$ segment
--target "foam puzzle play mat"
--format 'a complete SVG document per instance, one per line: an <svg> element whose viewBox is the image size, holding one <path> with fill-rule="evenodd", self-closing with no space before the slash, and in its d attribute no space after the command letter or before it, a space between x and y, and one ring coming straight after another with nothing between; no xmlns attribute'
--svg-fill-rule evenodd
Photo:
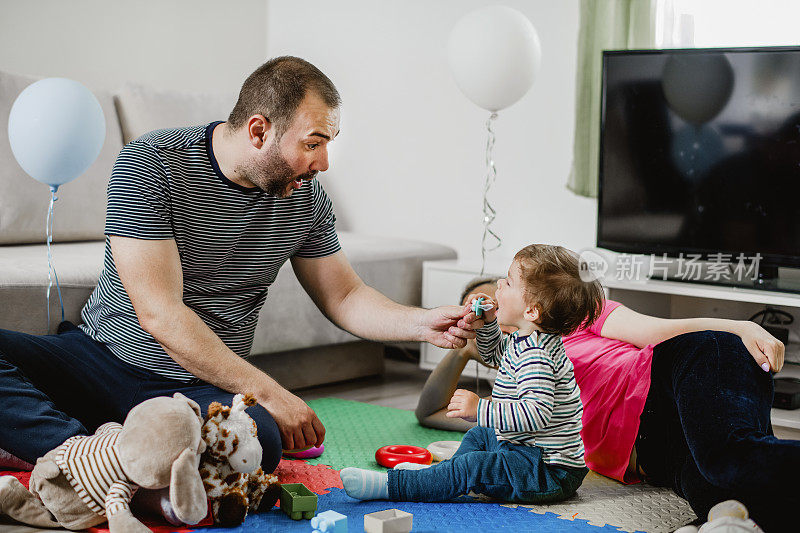
<svg viewBox="0 0 800 533"><path fill-rule="evenodd" d="M624 485L594 473L589 474L575 496L565 501L541 505L521 505L489 501L477 497L463 496L454 502L440 503L397 502L380 500L364 501L353 499L344 492L339 473L343 468L352 466L379 471L386 471L375 460L375 451L387 445L410 445L424 447L439 441L459 441L463 433L421 428L412 412L344 400L326 398L308 402L326 426L325 450L319 457L303 459L282 459L275 473L282 486L275 506L262 505L258 512L250 512L240 526L229 528L215 527L210 516L195 526L179 530L163 522L145 522L157 533L172 531L247 532L321 532L330 533L353 532L516 532L535 531L562 532L585 531L670 532L693 521L696 517L686 502L668 490L643 484ZM30 473L16 472L15 476L25 483ZM92 531L108 531L100 526Z"/></svg>

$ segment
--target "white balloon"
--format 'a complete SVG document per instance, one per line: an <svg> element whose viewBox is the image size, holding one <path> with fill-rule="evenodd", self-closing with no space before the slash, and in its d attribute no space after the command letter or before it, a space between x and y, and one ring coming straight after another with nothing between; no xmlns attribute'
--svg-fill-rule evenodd
<svg viewBox="0 0 800 533"><path fill-rule="evenodd" d="M460 19L451 31L447 47L448 59L451 71L459 88L472 102L489 111L495 112L510 106L524 96L531 86L539 69L541 58L541 45L533 24L520 11L504 6L490 6L472 11Z"/></svg>
<svg viewBox="0 0 800 533"><path fill-rule="evenodd" d="M679 56L673 54L666 62L662 76L662 86L665 97L671 109L687 122L697 125L703 124L714 118L727 104L733 91L735 82L733 68L725 55L688 54Z"/></svg>

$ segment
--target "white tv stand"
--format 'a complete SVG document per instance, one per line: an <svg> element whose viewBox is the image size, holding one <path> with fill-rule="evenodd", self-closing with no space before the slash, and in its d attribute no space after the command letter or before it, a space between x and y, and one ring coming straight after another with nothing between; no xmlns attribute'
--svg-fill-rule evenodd
<svg viewBox="0 0 800 533"><path fill-rule="evenodd" d="M702 316L723 318L746 319L767 306L784 310L796 316L795 324L790 325L789 344L786 351L787 361L800 362L800 294L675 281L666 281L650 279L631 281L608 278L602 281L608 297L640 312L665 318L685 318ZM772 409L772 423L776 435L782 438L800 439L800 410L788 410ZM788 362L778 376L800 377L800 365Z"/></svg>

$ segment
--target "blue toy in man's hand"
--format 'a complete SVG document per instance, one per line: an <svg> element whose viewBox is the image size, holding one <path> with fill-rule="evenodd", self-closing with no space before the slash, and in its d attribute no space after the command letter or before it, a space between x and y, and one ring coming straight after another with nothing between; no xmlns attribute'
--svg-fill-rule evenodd
<svg viewBox="0 0 800 533"><path fill-rule="evenodd" d="M484 311L491 310L494 306L490 303L483 304L484 297L480 297L473 300L471 309L475 313L477 317L481 317Z"/></svg>

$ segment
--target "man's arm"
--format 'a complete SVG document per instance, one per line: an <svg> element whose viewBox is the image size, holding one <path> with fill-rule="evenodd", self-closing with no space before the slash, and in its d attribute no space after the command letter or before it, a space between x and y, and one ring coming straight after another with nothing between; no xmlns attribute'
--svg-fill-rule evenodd
<svg viewBox="0 0 800 533"><path fill-rule="evenodd" d="M484 322L462 306L446 306L428 310L400 305L364 283L350 265L343 252L339 251L332 255L320 258L310 258L292 257L292 265L297 278L320 310L336 325L357 336L368 339L383 341L424 341L446 349L460 348L466 345L466 339L475 338L475 332Z"/></svg>
<svg viewBox="0 0 800 533"><path fill-rule="evenodd" d="M310 408L301 400L281 387L276 381L231 351L197 314L183 303L183 282L179 253L174 240L148 240L111 236L110 241L114 262L124 287L132 303L140 324L165 350L178 364L199 378L232 393L252 392L260 404L269 411L278 425L286 450L311 445L319 446L324 438L324 427Z"/></svg>
<svg viewBox="0 0 800 533"><path fill-rule="evenodd" d="M782 368L784 361L784 345L756 323L749 321L712 318L666 319L641 314L621 305L610 313L602 326L601 336L630 343L640 348L650 344L654 345L671 338L685 333L708 330L729 332L738 335L758 364L768 363L770 370L777 372Z"/></svg>

